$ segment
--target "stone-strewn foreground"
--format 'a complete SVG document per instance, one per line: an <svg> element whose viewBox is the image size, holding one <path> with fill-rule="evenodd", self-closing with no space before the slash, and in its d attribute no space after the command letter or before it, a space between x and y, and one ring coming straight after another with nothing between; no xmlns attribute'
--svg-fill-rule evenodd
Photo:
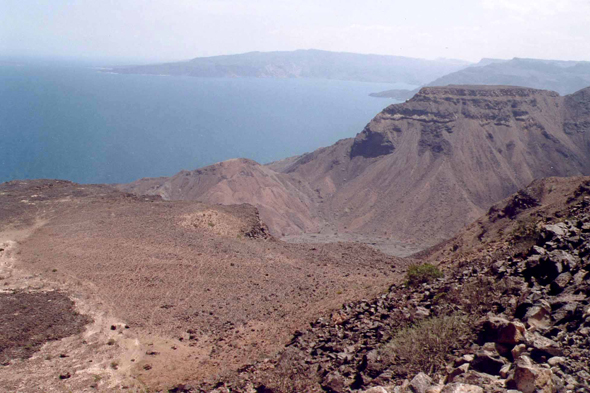
<svg viewBox="0 0 590 393"><path fill-rule="evenodd" d="M465 257L457 257L445 271L445 277L415 286L395 285L377 299L345 305L329 318L319 319L306 331L296 333L290 343L279 356L256 363L225 379L200 386L180 385L173 391L256 392L301 392L324 391L334 393L360 391L375 393L396 392L428 393L471 392L590 392L590 209L589 182L585 181L564 200L560 209L534 210L537 200L524 191L492 208L489 213L490 221L505 220L513 229L504 233L503 239ZM467 321L467 326L439 338L448 341L448 353L442 353L441 362L424 369L419 367L440 355L435 345L421 353L405 353L406 358L391 355L390 342L403 327L426 326L424 322L447 317ZM501 206L511 217L498 213ZM551 192L553 185L542 192Z"/></svg>

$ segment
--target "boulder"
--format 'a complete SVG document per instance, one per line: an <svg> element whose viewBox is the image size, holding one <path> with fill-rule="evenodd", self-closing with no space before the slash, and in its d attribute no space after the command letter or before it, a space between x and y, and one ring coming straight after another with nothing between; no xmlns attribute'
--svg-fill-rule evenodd
<svg viewBox="0 0 590 393"><path fill-rule="evenodd" d="M323 380L321 385L323 389L327 392L332 393L343 393L348 385L347 380L340 373L334 372L326 375Z"/></svg>
<svg viewBox="0 0 590 393"><path fill-rule="evenodd" d="M526 341L529 346L534 348L534 352L536 352L540 355L545 355L549 357L562 356L564 352L558 343L548 338L542 336L537 333L532 333L527 332L526 337Z"/></svg>
<svg viewBox="0 0 590 393"><path fill-rule="evenodd" d="M549 327L551 323L551 307L549 303L545 300L541 300L532 307L528 309L524 317L525 322L530 326L540 329L545 329Z"/></svg>
<svg viewBox="0 0 590 393"><path fill-rule="evenodd" d="M558 223L556 224L547 225L542 229L544 229L543 233L544 237L546 240L550 240L558 238L562 238L569 232L565 223Z"/></svg>
<svg viewBox="0 0 590 393"><path fill-rule="evenodd" d="M550 286L550 290L552 295L556 295L562 292L566 287L572 279L572 275L568 272L564 272L557 276L553 282L551 282Z"/></svg>
<svg viewBox="0 0 590 393"><path fill-rule="evenodd" d="M506 382L507 387L511 389L516 389L523 393L555 393L556 389L553 380L553 374L551 370L533 365L533 362L527 356L522 356L516 363L514 373Z"/></svg>
<svg viewBox="0 0 590 393"><path fill-rule="evenodd" d="M511 352L513 360L516 361L525 351L526 353L526 345L524 344L519 344L514 347Z"/></svg>
<svg viewBox="0 0 590 393"><path fill-rule="evenodd" d="M480 340L493 342L510 345L516 345L524 340L525 325L520 322L515 321L511 322L503 318L493 316L486 319L483 324L483 328L480 333Z"/></svg>
<svg viewBox="0 0 590 393"><path fill-rule="evenodd" d="M501 369L505 363L500 359L491 356L486 352L478 352L475 358L471 364L471 368L477 371L492 375L498 375Z"/></svg>
<svg viewBox="0 0 590 393"><path fill-rule="evenodd" d="M410 382L409 388L412 393L426 393L427 389L431 387L433 383L432 379L427 375L421 372L414 377Z"/></svg>
<svg viewBox="0 0 590 393"><path fill-rule="evenodd" d="M579 262L579 258L563 250L556 250L551 252L547 255L547 259L557 266L563 271L567 271L575 269Z"/></svg>
<svg viewBox="0 0 590 393"><path fill-rule="evenodd" d="M575 302L569 302L564 304L554 304L555 311L553 311L552 316L554 321L556 325L558 325L569 322L582 316L582 312L579 304Z"/></svg>
<svg viewBox="0 0 590 393"><path fill-rule="evenodd" d="M453 382L454 379L458 376L465 373L469 370L470 365L469 363L465 363L461 365L452 370L447 376L446 382L449 383Z"/></svg>

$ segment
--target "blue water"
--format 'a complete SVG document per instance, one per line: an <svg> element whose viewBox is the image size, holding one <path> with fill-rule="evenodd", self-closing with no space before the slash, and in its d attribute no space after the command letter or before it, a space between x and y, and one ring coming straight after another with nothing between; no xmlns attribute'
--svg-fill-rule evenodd
<svg viewBox="0 0 590 393"><path fill-rule="evenodd" d="M370 119L392 101L368 97L369 93L393 88L395 85L336 81L296 79L206 79L198 78L107 74L85 66L0 65L0 182L17 179L48 178L66 179L82 183L106 183L129 182L142 177L169 176L183 169L193 169L230 158L244 157L265 163L317 149L360 132Z"/></svg>

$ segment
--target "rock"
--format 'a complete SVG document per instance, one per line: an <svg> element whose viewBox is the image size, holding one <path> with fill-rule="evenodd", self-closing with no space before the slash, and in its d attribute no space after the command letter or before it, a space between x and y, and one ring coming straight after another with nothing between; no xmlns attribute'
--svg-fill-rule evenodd
<svg viewBox="0 0 590 393"><path fill-rule="evenodd" d="M483 329L480 333L480 340L495 342L503 344L512 345L518 344L524 340L525 327L522 323L515 321L516 322L511 322L503 318L493 316L484 321L483 325Z"/></svg>
<svg viewBox="0 0 590 393"><path fill-rule="evenodd" d="M548 360L548 364L551 366L557 366L564 363L565 362L565 358L563 357L562 357L557 356L553 357Z"/></svg>
<svg viewBox="0 0 590 393"><path fill-rule="evenodd" d="M496 343L495 344L495 350L499 355L503 357L508 358L511 356L511 352L512 346L504 344Z"/></svg>
<svg viewBox="0 0 590 393"><path fill-rule="evenodd" d="M564 237L567 233L568 232L567 227L564 223L556 223L558 224L546 225L544 228L544 236L546 240L551 240L555 238L560 238Z"/></svg>
<svg viewBox="0 0 590 393"><path fill-rule="evenodd" d="M443 388L443 386L441 385L434 385L436 386L432 386L426 390L426 393L440 393Z"/></svg>
<svg viewBox="0 0 590 393"><path fill-rule="evenodd" d="M377 377L383 371L386 366L386 363L382 361L377 350L372 350L367 353L364 358L363 362L366 366L364 371L372 378ZM354 357L351 355L347 355L352 359Z"/></svg>
<svg viewBox="0 0 590 393"><path fill-rule="evenodd" d="M580 270L580 271L576 273L573 277L573 281L574 281L573 285L578 286L585 282L588 272Z"/></svg>
<svg viewBox="0 0 590 393"><path fill-rule="evenodd" d="M492 357L488 353L484 352L478 352L475 358L471 364L471 368L477 371L492 375L499 375L500 370L504 366L504 362L502 360Z"/></svg>
<svg viewBox="0 0 590 393"><path fill-rule="evenodd" d="M369 389L364 391L363 393L390 393L383 387L379 386L377 387L373 387Z"/></svg>
<svg viewBox="0 0 590 393"><path fill-rule="evenodd" d="M460 383L453 383L445 386L441 391L441 393L482 393L484 392L483 388L477 386L464 384Z"/></svg>
<svg viewBox="0 0 590 393"><path fill-rule="evenodd" d="M559 306L559 304L554 304L554 307L557 308L552 314L552 317L555 322L555 325L559 325L570 321L577 318L575 317L580 314L581 310L579 310L579 304L575 302L571 302L565 304L558 308L556 306Z"/></svg>
<svg viewBox="0 0 590 393"><path fill-rule="evenodd" d="M511 352L513 360L516 361L525 351L526 353L526 345L524 344L519 344L514 347Z"/></svg>
<svg viewBox="0 0 590 393"><path fill-rule="evenodd" d="M419 307L416 308L416 310L415 314L416 318L421 319L425 318L429 316L430 316L430 311L424 307L419 306Z"/></svg>
<svg viewBox="0 0 590 393"><path fill-rule="evenodd" d="M527 344L532 347L533 347L536 352L539 352L539 355L548 355L551 357L558 356L562 356L563 352L559 344L552 340L542 336L536 333L532 334L527 332L526 337Z"/></svg>
<svg viewBox="0 0 590 393"><path fill-rule="evenodd" d="M562 250L555 250L548 254L548 259L553 263L559 266L562 271L566 271L573 270L578 264L579 258L578 258L567 252Z"/></svg>
<svg viewBox="0 0 590 393"><path fill-rule="evenodd" d="M421 372L414 377L411 381L409 386L411 393L426 393L426 390L433 385L433 381L429 376Z"/></svg>
<svg viewBox="0 0 590 393"><path fill-rule="evenodd" d="M524 317L525 322L530 326L541 329L545 329L549 327L551 323L551 307L549 303L545 300L541 300L527 311Z"/></svg>
<svg viewBox="0 0 590 393"><path fill-rule="evenodd" d="M511 364L506 364L500 369L499 374L502 378L507 378L509 374L511 368Z"/></svg>
<svg viewBox="0 0 590 393"><path fill-rule="evenodd" d="M552 295L556 295L562 292L566 287L572 279L572 277L571 273L567 272L565 272L556 277L554 281L550 283L550 292Z"/></svg>
<svg viewBox="0 0 590 393"><path fill-rule="evenodd" d="M530 249L529 254L530 255L544 255L548 252L543 248L539 246L535 245Z"/></svg>
<svg viewBox="0 0 590 393"><path fill-rule="evenodd" d="M333 372L326 375L323 380L321 385L324 390L330 393L343 393L347 385L346 380L343 376L336 372Z"/></svg>
<svg viewBox="0 0 590 393"><path fill-rule="evenodd" d="M446 383L450 383L458 376L465 373L469 370L470 365L469 363L465 363L457 367L450 372L447 376Z"/></svg>
<svg viewBox="0 0 590 393"><path fill-rule="evenodd" d="M522 356L516 364L514 372L510 379L507 380L506 385L508 388L520 390L523 393L552 393L557 392L553 383L553 375L551 370L533 365L533 362L527 356Z"/></svg>

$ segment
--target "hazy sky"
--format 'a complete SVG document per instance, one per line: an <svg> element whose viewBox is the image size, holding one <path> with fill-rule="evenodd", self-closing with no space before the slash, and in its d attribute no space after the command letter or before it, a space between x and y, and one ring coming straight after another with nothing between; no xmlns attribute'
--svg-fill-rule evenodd
<svg viewBox="0 0 590 393"><path fill-rule="evenodd" d="M177 60L195 57L256 51L287 50L314 48L326 50L398 55L425 58L447 57L476 61L483 57L505 58L520 57L573 60L590 60L590 0L269 0L0 0L0 55L67 56L94 58L115 58L146 60Z"/></svg>

